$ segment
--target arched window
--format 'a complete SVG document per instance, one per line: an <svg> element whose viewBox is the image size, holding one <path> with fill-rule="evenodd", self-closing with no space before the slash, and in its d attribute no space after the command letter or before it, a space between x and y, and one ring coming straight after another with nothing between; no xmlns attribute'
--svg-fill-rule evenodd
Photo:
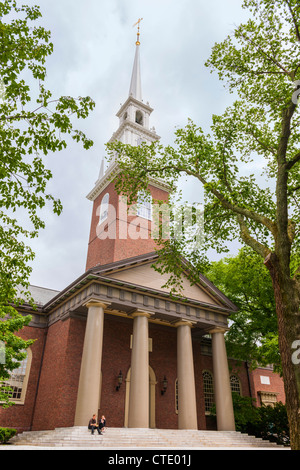
<svg viewBox="0 0 300 470"><path fill-rule="evenodd" d="M141 191L138 193L137 210L137 216L142 217L149 220L152 220L152 199L151 197L148 193Z"/></svg>
<svg viewBox="0 0 300 470"><path fill-rule="evenodd" d="M232 374L230 377L231 392L235 392L239 394L241 397L241 384L239 379L237 375Z"/></svg>
<svg viewBox="0 0 300 470"><path fill-rule="evenodd" d="M211 409L215 402L214 397L214 393L213 376L211 372L209 371L204 371L202 372L203 382L204 393L205 409L205 413L209 414L211 410Z"/></svg>
<svg viewBox="0 0 300 470"><path fill-rule="evenodd" d="M141 111L137 110L136 113L135 122L141 125L143 125L143 115Z"/></svg>
<svg viewBox="0 0 300 470"><path fill-rule="evenodd" d="M10 378L5 381L4 385L10 388L11 390L7 392L10 396L10 400L17 403L24 403L30 371L32 358L32 353L30 349L26 350L27 355L20 363L19 367L11 372Z"/></svg>
<svg viewBox="0 0 300 470"><path fill-rule="evenodd" d="M102 199L100 209L99 225L107 219L108 215L109 198L109 194L107 192Z"/></svg>

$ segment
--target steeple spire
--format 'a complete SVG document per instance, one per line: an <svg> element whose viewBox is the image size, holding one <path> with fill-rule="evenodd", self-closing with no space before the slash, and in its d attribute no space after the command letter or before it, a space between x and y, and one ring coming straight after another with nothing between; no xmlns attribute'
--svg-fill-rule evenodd
<svg viewBox="0 0 300 470"><path fill-rule="evenodd" d="M141 77L140 70L140 62L139 49L139 45L137 45L136 48L132 74L129 92L129 96L131 96L139 101L142 101Z"/></svg>
<svg viewBox="0 0 300 470"><path fill-rule="evenodd" d="M143 18L140 18L133 26L139 25L138 26L136 46L136 49L134 61L132 74L129 92L129 96L131 96L139 101L142 101L141 77L140 68L140 58L139 54L140 38L140 23Z"/></svg>
<svg viewBox="0 0 300 470"><path fill-rule="evenodd" d="M133 27L137 25L138 25L137 36L137 38L136 45L140 45L139 37L140 35L140 23L143 19L144 18L139 18L139 19L133 26Z"/></svg>

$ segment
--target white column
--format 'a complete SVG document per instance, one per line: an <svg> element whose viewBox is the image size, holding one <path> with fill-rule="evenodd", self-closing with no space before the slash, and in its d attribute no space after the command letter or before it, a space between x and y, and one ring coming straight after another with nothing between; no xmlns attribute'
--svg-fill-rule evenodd
<svg viewBox="0 0 300 470"><path fill-rule="evenodd" d="M150 315L149 313L137 311L132 315L134 319L133 324L133 340L132 345L131 368L129 403L128 427L133 428L149 428L149 357L148 334L148 319Z"/></svg>
<svg viewBox="0 0 300 470"><path fill-rule="evenodd" d="M224 334L226 329L216 328L208 332L212 335L212 351L213 361L214 381L215 397L217 421L217 430L235 431L235 424L233 406L230 382L228 365L226 348Z"/></svg>
<svg viewBox="0 0 300 470"><path fill-rule="evenodd" d="M192 323L187 321L180 321L175 324L177 328L177 367L178 389L178 429L198 429L197 420L196 396L194 370L193 356L191 332Z"/></svg>
<svg viewBox="0 0 300 470"><path fill-rule="evenodd" d="M101 364L102 360L103 333L104 317L104 309L109 304L91 300L86 304L88 311L82 358L77 398L74 426L87 426L92 415L98 413L100 392Z"/></svg>

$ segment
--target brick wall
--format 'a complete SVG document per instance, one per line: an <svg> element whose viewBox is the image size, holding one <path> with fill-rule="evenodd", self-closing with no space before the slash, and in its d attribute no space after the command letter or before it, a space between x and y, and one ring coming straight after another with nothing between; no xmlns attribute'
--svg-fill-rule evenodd
<svg viewBox="0 0 300 470"><path fill-rule="evenodd" d="M48 429L53 429L56 427L64 427L73 426L76 401L84 336L85 326L85 321L70 318L65 321L60 321L49 327L47 338L39 390L33 424L33 430Z"/></svg>
<svg viewBox="0 0 300 470"><path fill-rule="evenodd" d="M0 409L0 426L15 427L20 431L29 430L32 424L32 430L50 429L73 426L74 422L79 376L85 329L85 321L73 318L58 322L49 327L46 339L43 364L39 375L46 330L26 327L22 332L24 339L37 338L32 348L32 363L25 404L15 406L6 410ZM102 365L102 393L99 414L105 414L110 427L124 427L126 380L131 361L130 339L133 323L132 319L105 314ZM155 387L155 411L157 428L177 428L178 417L175 411L175 381L177 377L177 328L149 323L149 336L152 340L153 349L149 356L149 363L155 374L157 383ZM207 369L213 373L212 356L201 354L201 345L199 340L193 338L193 347L198 423L199 429L210 428L214 425L205 418L202 372ZM278 401L284 401L283 383L279 375L267 369L258 369L251 372L252 382L252 390L278 391ZM244 396L250 396L248 375L245 364L230 360L230 372L239 376ZM168 381L168 386L165 394L161 396L162 382L165 375ZM116 391L120 369L123 375L123 382L120 391ZM269 377L270 385L260 384L260 375ZM39 388L35 405L36 389L39 379Z"/></svg>
<svg viewBox="0 0 300 470"><path fill-rule="evenodd" d="M151 222L139 217L142 227L136 227L136 232L142 231L138 239L131 238L128 234L128 224L132 223L138 217L127 215L127 224L122 225L122 232L124 235L124 239L119 238L120 229L120 225L124 219L119 209L118 200L119 196L116 191L114 182L111 182L105 189L96 199L93 204L92 216L86 267L86 271L100 263L101 265L155 251L157 245L154 239L151 238ZM103 197L107 192L109 195L109 204L113 205L116 209L116 236L113 240L112 238L100 239L97 235L97 227L99 220L99 209ZM165 191L152 186L149 186L153 200L168 200L168 193ZM108 232L114 225L114 220L110 219L110 213L103 225L104 230L101 229L101 234L104 231L112 234L112 232Z"/></svg>
<svg viewBox="0 0 300 470"><path fill-rule="evenodd" d="M254 394L256 401L257 406L261 406L260 396L258 392L263 391L267 392L278 393L277 398L277 402L285 403L285 396L283 380L278 373L274 373L271 369L265 368L259 368L252 371L251 372L252 381ZM263 383L268 382L270 383Z"/></svg>
<svg viewBox="0 0 300 470"><path fill-rule="evenodd" d="M130 336L132 333L132 321L128 319L121 319L105 316L102 361L102 385L100 409L100 415L104 414L106 416L108 425L114 427L124 427L125 392L126 388L125 380L130 364L131 359L130 340ZM118 383L117 377L121 369L123 376L123 382L118 392L115 390Z"/></svg>

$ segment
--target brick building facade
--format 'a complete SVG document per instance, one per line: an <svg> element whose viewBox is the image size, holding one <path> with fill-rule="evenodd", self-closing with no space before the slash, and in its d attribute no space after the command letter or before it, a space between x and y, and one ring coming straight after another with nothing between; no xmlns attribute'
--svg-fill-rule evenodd
<svg viewBox="0 0 300 470"><path fill-rule="evenodd" d="M31 347L32 359L24 402L15 400L16 405L4 410L0 409L0 426L15 427L18 431L52 429L59 427L69 427L74 425L76 402L86 322L84 316L80 317L73 315L68 318L60 319L47 327L28 326L20 334L26 339L37 339ZM99 414L105 413L110 426L121 427L125 425L126 380L131 364L131 353L132 319L107 313L105 320L103 339L102 374L102 382ZM149 325L149 335L152 345L152 350L149 354L149 365L154 372L155 414L154 427L178 429L178 412L176 408L177 352L177 335L176 328L162 325L153 321ZM282 378L270 369L260 368L250 371L245 363L241 364L229 359L230 376L237 377L240 383L240 392L242 396L252 396L260 407L262 400L268 405L268 395L272 401L285 401ZM194 336L193 341L193 349L198 429L210 429L216 425L205 410L204 372L209 371L213 377L214 372L210 339ZM120 370L123 376L123 381L118 391L116 390ZM167 378L167 391L162 395L164 378Z"/></svg>
<svg viewBox="0 0 300 470"><path fill-rule="evenodd" d="M149 235L151 228L151 214L149 206L142 200L143 211L131 216L124 212L112 178L118 169L117 159L111 162L105 172L103 168L94 187L88 196L93 205L86 271L62 292L31 286L32 293L37 305L37 311L24 303L21 312L32 315L32 323L20 333L23 338L36 340L31 347L22 369L13 374L11 384L15 393L15 406L4 410L0 408L0 426L15 427L18 431L51 429L86 424L93 413L105 414L109 426L209 429L215 425L219 429L234 430L231 390L256 399L258 405L285 400L282 379L270 369L257 369L251 372L246 364L227 359L224 338L230 315L237 307L202 275L196 285L191 285L187 278L183 279L186 299L175 300L164 287L167 277L154 270L152 266L157 260L155 241ZM119 127L112 139L135 145L142 141L152 142L160 138L153 129L149 129L149 117L153 109L142 101L141 94L138 39L128 99L118 112ZM168 187L163 181L151 180L149 186L152 198L168 201ZM217 423L210 421L209 408L215 402L217 411Z"/></svg>

